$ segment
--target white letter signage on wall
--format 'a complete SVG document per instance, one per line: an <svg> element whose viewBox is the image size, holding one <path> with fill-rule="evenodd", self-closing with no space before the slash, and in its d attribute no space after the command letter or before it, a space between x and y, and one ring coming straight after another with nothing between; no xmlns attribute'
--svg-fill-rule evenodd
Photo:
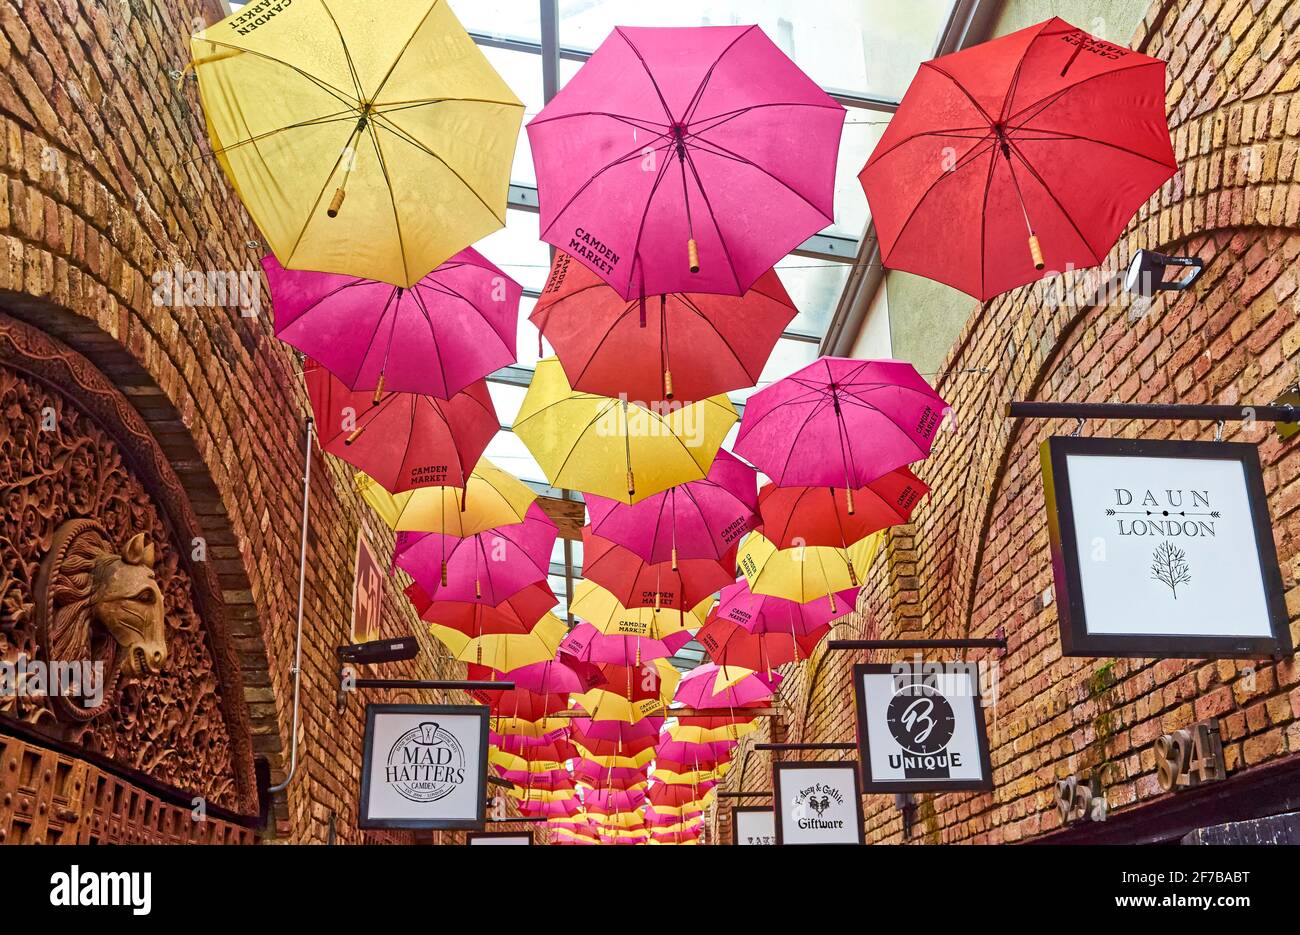
<svg viewBox="0 0 1300 935"><path fill-rule="evenodd" d="M755 806L737 806L732 808L732 844L737 845L775 845L775 819L773 809Z"/></svg>
<svg viewBox="0 0 1300 935"><path fill-rule="evenodd" d="M368 705L361 788L359 828L453 829L482 829L486 815L485 789L487 761L489 708L485 706Z"/></svg>
<svg viewBox="0 0 1300 935"><path fill-rule="evenodd" d="M1292 652L1288 621L1257 451L1253 444L1054 437L1043 442L1041 457L1063 654L1078 656L1177 657L1254 657Z"/></svg>
<svg viewBox="0 0 1300 935"><path fill-rule="evenodd" d="M806 762L778 762L773 764L773 796L776 845L864 844L863 816L857 763L850 761L810 761Z"/></svg>
<svg viewBox="0 0 1300 935"><path fill-rule="evenodd" d="M924 791L988 790L993 788L987 738L979 688L978 668L974 662L901 663L856 664L854 674L860 756L864 791L871 793L900 793Z"/></svg>

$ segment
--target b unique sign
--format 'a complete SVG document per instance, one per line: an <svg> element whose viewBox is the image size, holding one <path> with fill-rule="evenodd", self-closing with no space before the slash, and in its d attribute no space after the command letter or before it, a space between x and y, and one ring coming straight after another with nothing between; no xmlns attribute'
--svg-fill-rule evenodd
<svg viewBox="0 0 1300 935"><path fill-rule="evenodd" d="M486 815L485 789L487 764L489 708L485 706L373 705L367 707L359 822L361 828L454 829L482 829Z"/></svg>
<svg viewBox="0 0 1300 935"><path fill-rule="evenodd" d="M738 806L732 808L732 844L737 845L775 845L776 841L774 812L772 808L753 806Z"/></svg>
<svg viewBox="0 0 1300 935"><path fill-rule="evenodd" d="M863 788L867 792L892 792L990 790L992 783L987 737L980 696L978 670L975 663L948 662L859 664L853 667Z"/></svg>
<svg viewBox="0 0 1300 935"><path fill-rule="evenodd" d="M515 845L530 846L534 844L532 832L470 832L467 836L467 845L496 846L511 846Z"/></svg>
<svg viewBox="0 0 1300 935"><path fill-rule="evenodd" d="M851 761L808 761L804 762L778 762L773 765L773 789L775 844L780 845L864 844L863 817L857 764Z"/></svg>
<svg viewBox="0 0 1300 935"><path fill-rule="evenodd" d="M1151 657L1253 657L1292 652L1287 615L1256 447L1250 444L1055 437L1045 440L1041 452L1062 649L1065 655Z"/></svg>

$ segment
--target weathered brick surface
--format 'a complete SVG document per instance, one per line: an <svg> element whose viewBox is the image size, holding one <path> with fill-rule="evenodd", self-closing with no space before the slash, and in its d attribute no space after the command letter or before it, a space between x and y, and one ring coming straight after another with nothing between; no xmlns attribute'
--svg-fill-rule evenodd
<svg viewBox="0 0 1300 935"><path fill-rule="evenodd" d="M0 309L46 327L100 366L140 408L184 480L202 520L227 600L228 627L239 654L256 755L270 761L274 782L284 778L288 760L302 473L302 433L307 408L295 357L273 337L267 296L260 317L244 318L230 308L172 308L152 302L154 272L178 264L190 270L257 270L259 235L211 158L194 81L173 78L188 60L188 33L222 16L213 0L0 0ZM340 841L359 839L354 827L364 704L354 697L345 715L334 712L335 646L347 640L355 543L360 521L377 535L383 527L352 493L349 467L315 453L303 668L303 722L298 775L276 810L279 837L297 841L323 841L333 816ZM414 664L384 667L385 676L464 677L435 642L423 635L424 653ZM385 634L422 633L395 580L385 594ZM372 701L421 700L374 692ZM391 550L391 536L373 536L379 550Z"/></svg>
<svg viewBox="0 0 1300 935"><path fill-rule="evenodd" d="M1162 733L1214 715L1221 719L1230 771L1300 755L1300 670L1295 661L1095 660L1061 658L1055 604L1043 601L1052 581L1038 451L1042 437L1073 431L1073 423L1016 422L1001 415L1009 399L1127 402L1269 403L1298 378L1297 259L1300 254L1300 93L1300 3L1295 0L1182 0L1154 4L1133 45L1169 61L1168 112L1181 171L1146 204L1101 269L1066 274L1066 301L1052 303L1053 290L1041 285L1017 290L974 311L936 383L958 418L919 472L934 488L910 526L893 531L846 630L886 637L991 637L1002 627L1010 643L999 663L998 705L988 718L995 787L993 792L920 796L911 842L1016 842L1059 829L1054 782L1103 770L1113 817L1159 796L1151 743ZM850 666L862 656L823 649L783 684L784 728L792 741L854 740ZM1300 441L1280 442L1266 426L1228 425L1225 439L1258 443L1294 636L1300 643L1300 448ZM1099 284L1123 269L1137 247L1202 256L1207 268L1195 291L1164 294L1139 316L1122 302L1094 303ZM1163 423L1091 423L1083 433L1152 438L1212 439L1214 425ZM889 795L865 799L868 840L903 841L901 816ZM768 760L745 741L727 788L770 789Z"/></svg>

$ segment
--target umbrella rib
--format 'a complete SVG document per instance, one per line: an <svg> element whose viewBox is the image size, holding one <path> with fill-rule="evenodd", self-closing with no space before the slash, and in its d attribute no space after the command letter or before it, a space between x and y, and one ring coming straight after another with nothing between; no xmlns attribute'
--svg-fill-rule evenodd
<svg viewBox="0 0 1300 935"><path fill-rule="evenodd" d="M688 150L684 148L685 160L690 169L705 206L722 248L730 271L738 292L743 293L743 288L739 280L736 270L734 258L718 223L708 195L703 185L696 166L694 158ZM771 174L761 169L766 174Z"/></svg>
<svg viewBox="0 0 1300 935"><path fill-rule="evenodd" d="M578 111L576 112L547 116L539 115L529 122L529 126L535 126L556 121L578 117L603 117L615 120L649 132L659 132L659 136L666 135L659 128L665 131L670 128L670 124L662 124L643 118L634 118L626 115L605 111Z"/></svg>
<svg viewBox="0 0 1300 935"><path fill-rule="evenodd" d="M644 286L644 265L641 261L639 250L645 227L653 200L666 175L668 167L671 162L671 155L663 160L658 170L650 192L647 198L633 246L633 270L629 274L629 287L638 265L642 268L642 286ZM665 145L664 149L665 155L669 147Z"/></svg>
<svg viewBox="0 0 1300 935"><path fill-rule="evenodd" d="M1095 263L1100 264L1104 261L1104 257L1100 256L1094 246L1090 243L1059 199L1038 172L1026 158L1018 146L1010 140L1010 148L1036 181L1042 186L1044 191L1068 222L1073 230L1090 252Z"/></svg>
<svg viewBox="0 0 1300 935"><path fill-rule="evenodd" d="M980 264L980 294L984 295L987 291L986 282L987 251L986 247L987 237L988 203L993 179L997 163L997 155L994 149L995 144L990 136L990 158L981 201L980 222L979 256ZM919 202L914 211L920 208Z"/></svg>
<svg viewBox="0 0 1300 935"><path fill-rule="evenodd" d="M942 182L955 176L958 171L973 163L985 152L993 153L993 145L991 141L985 146L977 146L968 151L950 170L940 172L939 176L928 186L926 190L917 201L900 227L897 235L889 251L882 256L882 263L886 265L903 234L924 203Z"/></svg>
<svg viewBox="0 0 1300 935"><path fill-rule="evenodd" d="M1163 61L1156 59L1150 59L1131 65L1087 77L1043 97L1029 104L1007 117L1006 123L1011 123L1028 111L1043 105L1044 109L1058 102L1061 97L1092 81L1112 76L1144 67L1161 66L1166 65Z"/></svg>
<svg viewBox="0 0 1300 935"><path fill-rule="evenodd" d="M466 296L458 290L440 281L430 280L424 283L425 287L460 300L470 307L488 325L491 332L501 343L503 347L507 352L511 351L506 339L502 337L495 327L493 327L481 310Z"/></svg>
<svg viewBox="0 0 1300 935"><path fill-rule="evenodd" d="M715 156L732 160L751 167L770 178L783 188L789 191L827 220L833 222L833 216L828 216L816 205L811 202L807 197L764 167L710 140L695 134L692 139L696 144L695 148ZM698 145L701 141L714 150ZM698 172L696 174L697 185L699 183ZM691 170L695 171L693 161ZM701 184L701 192L703 195L703 188ZM707 195L705 199L707 205Z"/></svg>
<svg viewBox="0 0 1300 935"><path fill-rule="evenodd" d="M939 130L922 131L910 134L888 147L883 149L873 150L864 169L871 167L886 156L894 152L907 144L923 137L933 136L966 139L987 140L993 138L987 128L973 127L958 127ZM977 131L982 129L986 130L981 136L968 136L964 134L968 131Z"/></svg>
<svg viewBox="0 0 1300 935"><path fill-rule="evenodd" d="M673 295L685 306L704 321L718 337L724 347L740 367L747 377L756 382L758 376L761 376L761 366L759 374L752 374L731 344L714 323L690 298L687 293L677 293Z"/></svg>
<svg viewBox="0 0 1300 935"><path fill-rule="evenodd" d="M205 37L201 41L205 42L217 47L232 50L241 54L247 54L287 68L303 77L351 108L355 114L357 110L359 102L350 100L346 93L314 75L285 61L255 50L245 48Z"/></svg>
<svg viewBox="0 0 1300 935"><path fill-rule="evenodd" d="M561 475L586 433L606 414L610 411L607 405L604 410L593 416L578 434L573 444L558 467L551 481L559 486Z"/></svg>
<svg viewBox="0 0 1300 935"><path fill-rule="evenodd" d="M208 156L219 156L243 146L257 143L270 137L289 130L321 126L331 123L349 121L355 116L355 110L349 110L310 119L291 124L261 133L200 154L187 162L191 162Z"/></svg>
<svg viewBox="0 0 1300 935"><path fill-rule="evenodd" d="M424 27L433 11L437 7L439 0L433 0L423 16L413 29L376 88L373 95L371 95L372 99L378 98L398 65L408 50L415 37Z"/></svg>
<svg viewBox="0 0 1300 935"><path fill-rule="evenodd" d="M744 38L756 27L750 26L742 31L716 56L699 83L683 115L682 123L687 124L691 121L715 70L726 55Z"/></svg>
<svg viewBox="0 0 1300 935"><path fill-rule="evenodd" d="M662 106L670 126L677 123L655 78L641 52L626 34L622 27L616 27L615 30L628 46L641 64Z"/></svg>
<svg viewBox="0 0 1300 935"><path fill-rule="evenodd" d="M365 95L349 49L336 20L333 14L325 0L320 0L322 6L331 22L338 36L358 101L362 101Z"/></svg>
<svg viewBox="0 0 1300 935"><path fill-rule="evenodd" d="M613 160L598 170L578 188L543 231L538 235L543 238L548 235L551 229L559 219L592 184L605 173L631 160L641 157L645 148L650 148L654 151L659 151L660 147L654 147L651 143L646 146L629 152ZM671 141L662 147L662 151L666 152L671 145ZM659 139L665 139L667 134L661 134Z"/></svg>
<svg viewBox="0 0 1300 935"><path fill-rule="evenodd" d="M1108 148L1149 161L1164 168L1175 168L1151 156L1117 144L1094 138L1060 131L1030 128L1031 133L1050 133L1054 136L1040 137L1027 137L1019 134L1008 137L1009 141L1019 144L1025 142L1074 140L1088 142Z"/></svg>
<svg viewBox="0 0 1300 935"><path fill-rule="evenodd" d="M410 291L425 320L428 327L430 339L437 348L438 340L436 336L436 327L431 313L419 292L418 283ZM448 391L449 385L445 368L444 354L436 353L437 362L444 392Z"/></svg>
<svg viewBox="0 0 1300 935"><path fill-rule="evenodd" d="M369 120L366 126L376 153L389 197L398 241L404 276L407 281L411 280L411 275L405 241L391 178L378 136L375 130L376 120Z"/></svg>
<svg viewBox="0 0 1300 935"><path fill-rule="evenodd" d="M809 412L791 440L790 444L787 448L786 456L779 474L780 479L774 478L779 485L786 472L797 445L798 438L807 427L812 418L829 405L828 397L824 397L810 407Z"/></svg>
<svg viewBox="0 0 1300 935"><path fill-rule="evenodd" d="M957 87L979 113L986 121L991 128L995 121L975 98L967 88L945 69L936 64L936 59L922 63L921 67L927 67L946 78L956 87Z"/></svg>

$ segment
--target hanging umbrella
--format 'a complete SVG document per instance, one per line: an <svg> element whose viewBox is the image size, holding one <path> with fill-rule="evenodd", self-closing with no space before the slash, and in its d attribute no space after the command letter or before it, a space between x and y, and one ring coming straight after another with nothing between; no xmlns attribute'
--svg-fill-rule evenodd
<svg viewBox="0 0 1300 935"><path fill-rule="evenodd" d="M589 525L582 528L584 577L604 588L626 607L649 606L658 609L672 610L681 607L693 607L734 581L735 553L729 554L721 562L710 559L680 559L677 563L667 562L650 564L631 551L592 533Z"/></svg>
<svg viewBox="0 0 1300 935"><path fill-rule="evenodd" d="M736 666L721 667L713 663L707 663L697 667L681 679L675 694L675 700L696 709L704 710L737 708L769 701L782 680L780 673L766 674Z"/></svg>
<svg viewBox="0 0 1300 935"><path fill-rule="evenodd" d="M716 664L728 668L736 666L770 673L774 667L809 658L818 644L830 629L828 624L810 631L806 635L798 637L782 632L752 633L730 620L714 617L699 631L696 638Z"/></svg>
<svg viewBox="0 0 1300 935"><path fill-rule="evenodd" d="M832 223L836 162L845 111L795 66L756 25L678 28L617 28L527 128L538 177L541 237L592 268L624 298L682 292L742 294L770 267L809 237Z"/></svg>
<svg viewBox="0 0 1300 935"><path fill-rule="evenodd" d="M523 107L457 21L448 4L417 0L389 0L382 5L301 0L278 5L258 21L249 17L264 11L252 6L192 35L191 51L213 152L273 252L285 267L348 274L410 287L467 245L504 226L509 179Z"/></svg>
<svg viewBox="0 0 1300 935"><path fill-rule="evenodd" d="M707 768L729 760L736 745L735 741L728 740L705 742L693 742L678 740L666 735L661 737L656 749L657 762L695 763L702 768Z"/></svg>
<svg viewBox="0 0 1300 935"><path fill-rule="evenodd" d="M573 628L561 643L559 649L560 653L590 663L610 663L623 666L639 666L642 662L668 658L674 655L692 639L691 633L684 629L660 639L614 634L606 636L589 623L582 622Z"/></svg>
<svg viewBox="0 0 1300 935"><path fill-rule="evenodd" d="M585 497L592 532L630 550L649 563L677 562L679 558L724 560L744 535L757 524L757 487L755 470L724 449L720 449L704 479L675 486L630 505L614 499L591 495Z"/></svg>
<svg viewBox="0 0 1300 935"><path fill-rule="evenodd" d="M540 739L547 737L566 726L567 720L562 717L542 717L534 721L524 717L511 717L506 714L490 717L490 728L501 735L521 735Z"/></svg>
<svg viewBox="0 0 1300 935"><path fill-rule="evenodd" d="M857 588L848 589L805 603L752 592L747 581L742 579L733 585L723 589L713 616L717 619L732 621L753 633L783 633L798 637L803 637L828 625L839 614L846 614L854 611L857 595ZM835 611L831 608L832 600L835 604Z"/></svg>
<svg viewBox="0 0 1300 935"><path fill-rule="evenodd" d="M900 467L853 492L854 514L848 514L846 498L838 497L832 487L777 487L768 483L759 493L759 510L762 518L761 533L781 549L802 546L827 546L844 548L880 530L909 522L912 511L930 488L905 467Z"/></svg>
<svg viewBox="0 0 1300 935"><path fill-rule="evenodd" d="M674 740L698 743L705 743L724 740L736 741L745 736L758 730L758 722L745 714L742 707L736 714L716 715L697 715L677 718L677 723L667 728L665 734Z"/></svg>
<svg viewBox="0 0 1300 935"><path fill-rule="evenodd" d="M303 372L320 442L326 451L362 470L387 490L395 493L422 487L454 486L463 488L489 443L501 427L485 382L479 381L449 400L409 393L384 393L376 404L369 393L353 393L324 368L308 360Z"/></svg>
<svg viewBox="0 0 1300 935"><path fill-rule="evenodd" d="M654 745L652 739L620 744L619 740L587 739L574 740L578 756L609 768L646 769L654 759ZM623 722L601 722L606 724L625 723ZM639 726L643 721L630 726Z"/></svg>
<svg viewBox="0 0 1300 935"><path fill-rule="evenodd" d="M574 793L563 798L550 800L523 800L518 803L519 812L523 815L533 817L568 817L580 814L582 809L582 802Z"/></svg>
<svg viewBox="0 0 1300 935"><path fill-rule="evenodd" d="M677 784L656 783L652 784L647 794L647 799L656 806L681 807L693 802L701 801L716 783L710 782L697 785L687 784L683 785Z"/></svg>
<svg viewBox="0 0 1300 935"><path fill-rule="evenodd" d="M654 715L662 715L681 677L677 670L662 658L637 667L601 666L606 681L602 686L584 693L572 695L573 703L587 713L589 722L613 721L635 723Z"/></svg>
<svg viewBox="0 0 1300 935"><path fill-rule="evenodd" d="M670 404L650 409L622 400L572 390L557 358L540 360L513 427L553 485L633 503L678 484L705 478L727 433L738 417L728 398L719 396L688 405Z"/></svg>
<svg viewBox="0 0 1300 935"><path fill-rule="evenodd" d="M577 750L568 739L567 728L559 736L547 738L524 738L513 736L490 736L491 744L503 754L520 758L523 762L562 762L578 755Z"/></svg>
<svg viewBox="0 0 1300 935"><path fill-rule="evenodd" d="M803 603L831 595L828 607L833 616L843 612L834 595L849 589L857 590L861 583L861 577L873 560L879 543L880 534L875 534L846 549L823 547L796 548L780 550L758 532L749 535L740 550L737 564L754 593L775 596Z"/></svg>
<svg viewBox="0 0 1300 935"><path fill-rule="evenodd" d="M546 581L539 581L525 587L496 605L474 602L445 600L437 601L431 600L418 583L413 583L404 590L420 618L461 632L470 637L476 637L488 634L527 634L558 602ZM569 691L556 685L550 691Z"/></svg>
<svg viewBox="0 0 1300 935"><path fill-rule="evenodd" d="M567 629L565 623L553 614L548 614L528 634L494 634L471 638L457 630L435 624L428 624L429 632L447 647L457 660L489 666L500 671L508 671L524 666L552 659L559 643Z"/></svg>
<svg viewBox="0 0 1300 935"><path fill-rule="evenodd" d="M631 790L590 790L582 797L588 812L602 813L609 817L605 820L607 824L626 821L629 825L641 821L641 816L629 816L625 819L613 817L618 813L629 813L642 807L646 800L645 793L638 789Z"/></svg>
<svg viewBox="0 0 1300 935"><path fill-rule="evenodd" d="M603 684L604 678L597 666L569 657L563 651L563 641L556 659L532 664L503 672L471 664L468 669L468 677L473 680L511 681L519 688L537 692L573 693L586 691Z"/></svg>
<svg viewBox="0 0 1300 935"><path fill-rule="evenodd" d="M717 781L724 778L730 767L729 763L720 764L717 768L693 768L687 765L680 769L675 769L656 759L656 765L653 776L655 782L667 785L695 786L697 792L706 791L716 785Z"/></svg>
<svg viewBox="0 0 1300 935"><path fill-rule="evenodd" d="M899 467L926 458L947 406L910 363L888 360L858 360L824 357L749 397L734 450L767 474L777 486L835 487L846 491L846 512L855 513L852 491Z"/></svg>
<svg viewBox="0 0 1300 935"><path fill-rule="evenodd" d="M589 718L574 718L571 729L573 742L591 758L608 756L633 757L644 751L649 751L650 756L646 761L653 757L653 750L664 722L662 717L651 716L632 722L620 720L593 720ZM640 766L644 763L605 763L612 766Z"/></svg>
<svg viewBox="0 0 1300 935"><path fill-rule="evenodd" d="M393 563L410 574L432 600L477 602L499 605L529 585L547 579L553 546L559 529L538 504L532 504L523 523L496 528L464 538L431 533L400 533Z"/></svg>
<svg viewBox="0 0 1300 935"><path fill-rule="evenodd" d="M604 788L627 789L640 787L648 781L648 768L624 767L615 767L605 766L593 760L583 758L574 762L573 777L575 782L595 788Z"/></svg>
<svg viewBox="0 0 1300 935"><path fill-rule="evenodd" d="M497 765L496 771L500 777L523 789L532 788L551 791L564 790L572 791L574 787L574 782L573 778L566 769L553 769L537 772L503 769Z"/></svg>
<svg viewBox="0 0 1300 935"><path fill-rule="evenodd" d="M574 389L612 397L624 396L645 404L662 400L696 401L757 384L773 347L798 312L774 270L764 273L744 296L676 293L654 296L645 302L624 299L590 270L564 253L557 253L546 286L529 317L560 359Z"/></svg>
<svg viewBox="0 0 1300 935"><path fill-rule="evenodd" d="M585 578L576 585L569 611L573 616L589 623L603 634L635 636L663 639L679 631L702 627L713 602L710 596L688 611L656 612L653 607L626 608L611 593Z"/></svg>
<svg viewBox="0 0 1300 935"><path fill-rule="evenodd" d="M567 709L569 705L568 694L542 694L518 688L511 690L486 692L480 691L472 691L468 693L479 703L488 706L493 717L534 722L539 722ZM513 733L509 731L501 731L499 726L498 731L502 733Z"/></svg>
<svg viewBox="0 0 1300 935"><path fill-rule="evenodd" d="M869 201L884 265L944 282L983 301L1041 277L1045 267L1058 271L1100 265L1138 208L1178 170L1167 123L1165 62L1096 38L1057 18L923 64L859 177Z"/></svg>
<svg viewBox="0 0 1300 935"><path fill-rule="evenodd" d="M454 486L424 487L393 494L364 472L356 472L354 486L364 499L388 526L396 531L443 533L458 537L465 537L497 527L523 522L529 507L536 499L536 494L528 487L484 458L480 458L464 488Z"/></svg>

